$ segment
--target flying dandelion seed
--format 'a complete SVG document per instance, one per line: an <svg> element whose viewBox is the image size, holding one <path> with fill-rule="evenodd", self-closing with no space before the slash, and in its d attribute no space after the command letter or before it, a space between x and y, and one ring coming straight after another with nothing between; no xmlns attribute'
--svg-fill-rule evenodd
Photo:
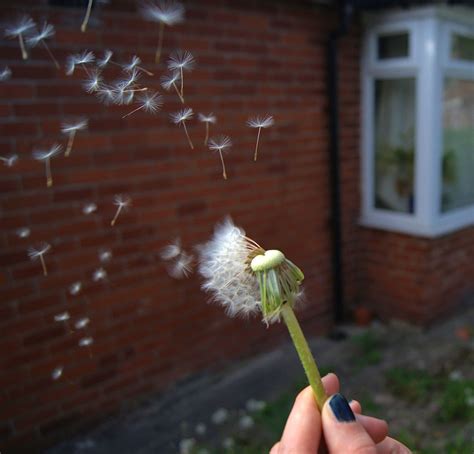
<svg viewBox="0 0 474 454"><path fill-rule="evenodd" d="M61 127L61 133L69 135L65 153L65 157L69 156L72 149L76 133L81 130L87 129L88 125L88 119L82 118L72 123L63 123Z"/></svg>
<svg viewBox="0 0 474 454"><path fill-rule="evenodd" d="M48 151L42 150L37 150L33 151L33 158L36 160L45 162L46 174L46 179L47 187L51 187L53 184L51 169L51 158L59 154L62 150L62 146L58 144L54 144Z"/></svg>
<svg viewBox="0 0 474 454"><path fill-rule="evenodd" d="M83 32L84 33L86 31L90 16L92 8L93 2L95 0L88 0L88 3L85 16L81 25L81 32Z"/></svg>
<svg viewBox="0 0 474 454"><path fill-rule="evenodd" d="M164 75L160 78L161 84L162 87L167 91L168 91L173 87L182 104L184 104L185 103L184 98L181 94L176 84L180 80L180 76L179 72L175 72L170 75Z"/></svg>
<svg viewBox="0 0 474 454"><path fill-rule="evenodd" d="M90 320L89 318L85 317L76 321L75 325L74 325L76 329L81 329L85 328L89 324Z"/></svg>
<svg viewBox="0 0 474 454"><path fill-rule="evenodd" d="M80 281L76 281L69 286L69 293L73 296L77 296L75 295L79 294L82 289L82 284Z"/></svg>
<svg viewBox="0 0 474 454"><path fill-rule="evenodd" d="M194 69L196 62L193 56L189 51L185 51L177 50L172 53L168 61L168 69L172 72L179 72L180 78L180 91L181 97L184 97L184 71L191 71Z"/></svg>
<svg viewBox="0 0 474 454"><path fill-rule="evenodd" d="M128 64L123 65L123 69L127 72L131 72L135 70L139 70L145 72L147 75L152 76L155 74L151 72L144 68L144 67L140 66L141 60L138 56L134 55L132 58L131 62Z"/></svg>
<svg viewBox="0 0 474 454"><path fill-rule="evenodd" d="M163 104L163 100L162 96L157 92L153 93L149 92L151 93L146 93L139 96L140 106L123 116L122 118L125 118L142 109L144 109L146 112L154 114L161 108Z"/></svg>
<svg viewBox="0 0 474 454"><path fill-rule="evenodd" d="M192 271L194 257L186 252L182 251L177 258L173 259L172 263L169 265L168 270L170 276L176 279L181 279L190 275Z"/></svg>
<svg viewBox="0 0 474 454"><path fill-rule="evenodd" d="M112 63L112 59L113 53L111 50L107 49L104 52L103 57L96 60L96 65L100 68L104 68L110 63Z"/></svg>
<svg viewBox="0 0 474 454"><path fill-rule="evenodd" d="M11 78L12 73L11 69L7 66L0 71L0 81L5 81Z"/></svg>
<svg viewBox="0 0 474 454"><path fill-rule="evenodd" d="M223 155L223 151L226 152L228 148L232 147L232 140L227 136L222 135L215 139L210 139L208 145L210 150L214 151L218 151L220 158L222 166L223 178L227 181L227 177L226 170Z"/></svg>
<svg viewBox="0 0 474 454"><path fill-rule="evenodd" d="M82 210L83 214L88 215L89 215L97 211L97 205L94 203L89 203L85 205L84 205Z"/></svg>
<svg viewBox="0 0 474 454"><path fill-rule="evenodd" d="M111 226L114 226L119 215L122 210L126 210L131 204L133 200L129 197L125 195L118 194L114 196L114 205L118 206L117 207L117 210L115 215L111 222Z"/></svg>
<svg viewBox="0 0 474 454"><path fill-rule="evenodd" d="M179 238L177 238L174 242L166 246L161 249L160 254L161 259L166 261L171 260L176 258L180 255L182 251L181 246L181 242Z"/></svg>
<svg viewBox="0 0 474 454"><path fill-rule="evenodd" d="M94 70L90 72L90 77L83 82L83 87L87 93L93 93L99 91L102 85L103 81L102 77L99 71L95 70Z"/></svg>
<svg viewBox="0 0 474 454"><path fill-rule="evenodd" d="M160 0L156 1L151 1L143 3L141 7L141 15L147 20L159 23L159 33L157 49L155 55L155 63L158 64L160 60L162 49L165 25L171 27L183 21L184 19L184 8L182 4L176 1L168 0Z"/></svg>
<svg viewBox="0 0 474 454"><path fill-rule="evenodd" d="M70 76L74 73L76 66L82 67L89 76L92 76L86 65L93 63L95 59L94 53L86 50L81 53L71 55L67 58L66 69L66 75Z"/></svg>
<svg viewBox="0 0 474 454"><path fill-rule="evenodd" d="M62 376L64 368L62 367L64 366L58 366L53 370L51 374L51 378L56 381L57 380Z"/></svg>
<svg viewBox="0 0 474 454"><path fill-rule="evenodd" d="M109 105L117 102L115 101L117 100L115 91L111 88L107 86L104 86L97 90L96 94L100 101L101 102L106 105Z"/></svg>
<svg viewBox="0 0 474 454"><path fill-rule="evenodd" d="M223 305L229 315L246 314L261 312L264 321L267 325L283 318L301 361L309 382L312 388L319 408L321 409L327 397L321 379L319 371L292 308L301 296L300 286L304 278L303 272L278 250L265 250L253 240L245 236L245 232L234 225L229 217L225 222L217 226L211 240L199 247L200 259L199 271L204 279L202 289L212 293L213 300Z"/></svg>
<svg viewBox="0 0 474 454"><path fill-rule="evenodd" d="M100 262L105 263L109 262L111 260L112 256L112 251L109 249L100 249L98 255Z"/></svg>
<svg viewBox="0 0 474 454"><path fill-rule="evenodd" d="M107 273L105 269L103 268L99 268L94 271L92 278L94 282L97 282L105 280L107 277Z"/></svg>
<svg viewBox="0 0 474 454"><path fill-rule="evenodd" d="M46 40L54 36L55 32L54 26L45 22L44 22L41 30L37 34L27 38L27 44L31 47L35 47L39 44L41 44L47 52L57 69L60 69L60 66L57 60L54 56L47 43L46 44Z"/></svg>
<svg viewBox="0 0 474 454"><path fill-rule="evenodd" d="M182 124L188 141L189 145L191 149L195 149L189 135L188 132L186 125L186 121L192 118L193 116L193 110L190 108L185 108L177 112L170 115L171 120L177 125Z"/></svg>
<svg viewBox="0 0 474 454"><path fill-rule="evenodd" d="M29 237L31 233L31 229L28 227L21 227L23 228L18 228L15 232L18 237L22 239L27 238Z"/></svg>
<svg viewBox="0 0 474 454"><path fill-rule="evenodd" d="M5 29L5 36L11 38L18 38L22 57L25 61L28 57L28 55L25 44L25 37L35 29L35 23L30 16L24 15L19 18L16 23L10 26Z"/></svg>
<svg viewBox="0 0 474 454"><path fill-rule="evenodd" d="M93 344L94 341L92 337L84 337L86 338L81 338L78 343L79 346L82 347L88 347Z"/></svg>
<svg viewBox="0 0 474 454"><path fill-rule="evenodd" d="M54 320L58 322L62 322L66 321L70 319L70 315L67 311L62 313L61 313L54 316Z"/></svg>
<svg viewBox="0 0 474 454"><path fill-rule="evenodd" d="M30 247L28 250L28 254L29 258L33 261L35 261L39 259L41 263L43 271L43 275L46 276L48 275L46 264L44 259L44 255L51 249L51 245L47 243L42 243L38 248Z"/></svg>
<svg viewBox="0 0 474 454"><path fill-rule="evenodd" d="M273 116L269 115L264 116L266 117L256 117L250 118L247 122L247 126L258 129L257 137L254 155L254 161L257 161L257 156L261 131L262 128L268 128L274 125L274 121Z"/></svg>
<svg viewBox="0 0 474 454"><path fill-rule="evenodd" d="M211 113L207 115L200 113L199 112L198 117L199 121L205 123L205 129L206 127L205 134L204 145L207 145L209 136L209 125L211 124L215 124L217 120L216 116Z"/></svg>
<svg viewBox="0 0 474 454"><path fill-rule="evenodd" d="M13 167L18 161L18 155L14 154L15 155L12 155L5 157L0 156L0 160L3 161L4 165L7 167Z"/></svg>

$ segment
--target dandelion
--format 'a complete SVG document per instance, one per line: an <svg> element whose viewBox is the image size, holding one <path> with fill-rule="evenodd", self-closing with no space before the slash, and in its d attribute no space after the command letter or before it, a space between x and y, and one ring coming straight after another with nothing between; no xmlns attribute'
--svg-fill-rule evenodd
<svg viewBox="0 0 474 454"><path fill-rule="evenodd" d="M217 120L216 116L211 113L207 115L200 113L199 112L198 117L199 121L205 123L206 127L205 137L204 141L204 145L207 145L209 136L209 125L211 124L215 124Z"/></svg>
<svg viewBox="0 0 474 454"><path fill-rule="evenodd" d="M26 15L23 15L18 19L16 23L11 26L7 27L5 31L5 36L12 38L18 38L21 51L22 57L25 60L29 57L25 45L24 36L27 35L33 31L35 27L35 23L32 18Z"/></svg>
<svg viewBox="0 0 474 454"><path fill-rule="evenodd" d="M153 93L146 93L139 96L140 103L139 107L126 114L121 118L125 118L142 109L143 109L147 112L154 114L162 107L163 103L163 99L161 95L157 92Z"/></svg>
<svg viewBox="0 0 474 454"><path fill-rule="evenodd" d="M29 258L33 261L35 261L39 259L41 263L43 271L43 275L46 276L48 275L46 264L44 259L44 255L51 249L51 245L47 243L42 243L38 248L30 247L28 250L28 254Z"/></svg>
<svg viewBox="0 0 474 454"><path fill-rule="evenodd" d="M111 260L112 256L112 251L109 249L100 249L98 255L100 262L105 263L109 262Z"/></svg>
<svg viewBox="0 0 474 454"><path fill-rule="evenodd" d="M125 195L118 194L114 196L114 205L118 206L117 207L117 210L115 215L111 222L111 226L114 226L119 215L122 210L122 209L126 209L130 206L132 202L131 198Z"/></svg>
<svg viewBox="0 0 474 454"><path fill-rule="evenodd" d="M79 346L82 347L88 347L93 344L94 341L92 337L84 337L86 338L81 338L78 343Z"/></svg>
<svg viewBox="0 0 474 454"><path fill-rule="evenodd" d="M220 425L224 423L228 418L229 417L229 413L227 409L223 408L220 408L214 412L211 417L212 422L216 425Z"/></svg>
<svg viewBox="0 0 474 454"><path fill-rule="evenodd" d="M174 242L162 248L160 252L160 256L162 259L167 261L170 260L177 258L182 252L181 246L181 242L179 238L177 238Z"/></svg>
<svg viewBox="0 0 474 454"><path fill-rule="evenodd" d="M182 251L178 257L172 261L168 269L171 276L176 279L180 279L186 277L190 275L192 271L192 265L194 258L193 256L186 253L186 252Z"/></svg>
<svg viewBox="0 0 474 454"><path fill-rule="evenodd" d="M16 234L19 238L23 239L29 237L31 233L31 229L28 227L21 227L23 228L19 228L16 230Z"/></svg>
<svg viewBox="0 0 474 454"><path fill-rule="evenodd" d="M191 71L194 67L196 62L192 54L188 51L183 51L180 50L173 52L168 61L168 69L173 72L179 72L180 76L180 92L182 97L184 97L184 70Z"/></svg>
<svg viewBox="0 0 474 454"><path fill-rule="evenodd" d="M257 156L260 136L262 128L267 128L271 127L274 123L273 116L267 115L264 117L258 117L250 118L247 122L247 126L258 129L257 137L254 155L254 161L257 161Z"/></svg>
<svg viewBox="0 0 474 454"><path fill-rule="evenodd" d="M69 135L66 149L65 153L65 157L68 157L72 149L76 133L81 130L87 129L88 125L88 119L82 118L74 122L70 123L63 123L61 129L61 133Z"/></svg>
<svg viewBox="0 0 474 454"><path fill-rule="evenodd" d="M316 364L293 311L293 307L301 295L300 286L304 278L303 272L278 250L265 250L253 240L245 236L245 232L234 225L229 217L224 223L218 225L211 240L199 248L200 258L199 272L204 278L203 290L212 293L213 299L225 307L229 315L246 314L261 312L265 323L273 323L283 318L287 326L309 381L313 389L319 408L321 409L326 396Z"/></svg>
<svg viewBox="0 0 474 454"><path fill-rule="evenodd" d="M92 8L93 2L93 0L88 0L88 3L85 16L81 25L81 32L85 32L86 31L90 16Z"/></svg>
<svg viewBox="0 0 474 454"><path fill-rule="evenodd" d="M94 70L90 72L90 76L83 84L84 88L87 93L93 93L99 91L102 85L103 81L102 77L99 71L95 70Z"/></svg>
<svg viewBox="0 0 474 454"><path fill-rule="evenodd" d="M51 374L51 378L56 381L57 380L62 376L63 372L63 366L58 366L53 370Z"/></svg>
<svg viewBox="0 0 474 454"><path fill-rule="evenodd" d="M87 203L87 204L83 206L82 210L83 214L88 215L89 215L97 211L97 205L94 203Z"/></svg>
<svg viewBox="0 0 474 454"><path fill-rule="evenodd" d="M134 55L130 63L123 66L124 71L129 72L131 72L135 70L139 70L145 72L147 75L152 76L155 74L151 72L144 68L144 67L140 66L141 60L138 56Z"/></svg>
<svg viewBox="0 0 474 454"><path fill-rule="evenodd" d="M82 289L82 284L80 281L76 281L69 286L69 293L73 296L77 296L75 295L79 294Z"/></svg>
<svg viewBox="0 0 474 454"><path fill-rule="evenodd" d="M17 163L18 159L18 155L14 154L9 156L4 157L0 156L0 160L3 161L5 166L8 167L12 167Z"/></svg>
<svg viewBox="0 0 474 454"><path fill-rule="evenodd" d="M141 12L144 18L150 21L159 22L159 33L158 44L155 56L155 64L159 63L162 50L164 31L165 25L170 27L183 21L184 19L184 8L181 3L171 0L159 0L157 1L150 1L142 5Z"/></svg>
<svg viewBox="0 0 474 454"><path fill-rule="evenodd" d="M0 71L0 81L5 81L11 78L12 73L11 69L7 66L6 66L1 70Z"/></svg>
<svg viewBox="0 0 474 454"><path fill-rule="evenodd" d="M78 319L74 325L76 329L81 329L85 328L89 324L90 320L89 318L85 317Z"/></svg>
<svg viewBox="0 0 474 454"><path fill-rule="evenodd" d="M44 22L41 30L37 34L27 38L27 43L30 47L34 47L41 44L47 52L57 69L60 69L60 66L57 60L54 56L47 43L46 44L46 40L54 36L55 33L54 26L45 22Z"/></svg>
<svg viewBox="0 0 474 454"><path fill-rule="evenodd" d="M193 110L190 108L185 108L176 113L171 114L171 120L177 125L181 123L182 124L189 144L191 149L195 149L190 138L186 125L186 121L192 118L193 116Z"/></svg>
<svg viewBox="0 0 474 454"><path fill-rule="evenodd" d="M107 277L107 273L105 269L103 268L99 268L94 271L92 278L94 282L97 282L105 280Z"/></svg>
<svg viewBox="0 0 474 454"><path fill-rule="evenodd" d="M62 150L62 146L58 144L54 144L50 149L46 150L34 150L33 155L34 159L45 162L46 170L46 175L47 187L51 187L53 184L51 169L51 158L59 154Z"/></svg>
<svg viewBox="0 0 474 454"><path fill-rule="evenodd" d="M92 63L95 59L95 55L91 52L86 50L79 54L74 54L69 56L67 60L66 67L66 75L71 76L74 72L77 65L83 67L86 72L90 76L91 74L86 65Z"/></svg>
<svg viewBox="0 0 474 454"><path fill-rule="evenodd" d="M176 92L183 105L184 103L184 98L181 94L176 85L176 83L180 80L180 76L179 72L175 72L170 75L165 75L160 78L161 82L161 86L167 91L169 91L172 86L175 90Z"/></svg>
<svg viewBox="0 0 474 454"><path fill-rule="evenodd" d="M222 165L223 177L227 181L227 177L225 165L222 152L225 151L232 146L231 140L228 136L222 135L217 138L210 140L208 145L210 150L214 151L218 151Z"/></svg>

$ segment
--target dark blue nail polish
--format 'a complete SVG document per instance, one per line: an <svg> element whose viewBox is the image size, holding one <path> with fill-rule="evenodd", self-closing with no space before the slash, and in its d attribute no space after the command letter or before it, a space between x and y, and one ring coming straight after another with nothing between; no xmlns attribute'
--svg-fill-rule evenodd
<svg viewBox="0 0 474 454"><path fill-rule="evenodd" d="M343 395L339 394L335 394L331 399L329 403L330 406L334 415L339 422L350 422L355 421L355 416L346 399Z"/></svg>

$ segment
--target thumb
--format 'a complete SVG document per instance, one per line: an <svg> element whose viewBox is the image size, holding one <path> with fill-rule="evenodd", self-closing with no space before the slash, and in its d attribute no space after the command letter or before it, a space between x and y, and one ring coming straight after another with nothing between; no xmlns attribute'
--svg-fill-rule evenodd
<svg viewBox="0 0 474 454"><path fill-rule="evenodd" d="M361 424L357 421L345 397L340 394L335 394L324 403L322 414L322 420L323 432L329 453L334 454L342 453L349 454L376 454L377 450L372 439Z"/></svg>

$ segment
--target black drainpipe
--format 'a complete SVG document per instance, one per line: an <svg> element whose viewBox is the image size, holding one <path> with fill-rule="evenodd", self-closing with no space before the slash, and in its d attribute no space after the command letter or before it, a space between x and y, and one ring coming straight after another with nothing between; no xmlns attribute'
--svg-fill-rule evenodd
<svg viewBox="0 0 474 454"><path fill-rule="evenodd" d="M343 272L342 261L341 209L340 170L339 150L340 148L339 139L339 117L338 94L338 44L340 37L346 34L351 16L353 12L352 4L344 0L341 0L339 11L339 25L337 29L330 33L329 40L327 46L327 69L328 85L329 107L329 145L330 159L329 163L330 171L331 201L331 230L333 285L334 299L334 318L335 322L341 322L344 316Z"/></svg>

